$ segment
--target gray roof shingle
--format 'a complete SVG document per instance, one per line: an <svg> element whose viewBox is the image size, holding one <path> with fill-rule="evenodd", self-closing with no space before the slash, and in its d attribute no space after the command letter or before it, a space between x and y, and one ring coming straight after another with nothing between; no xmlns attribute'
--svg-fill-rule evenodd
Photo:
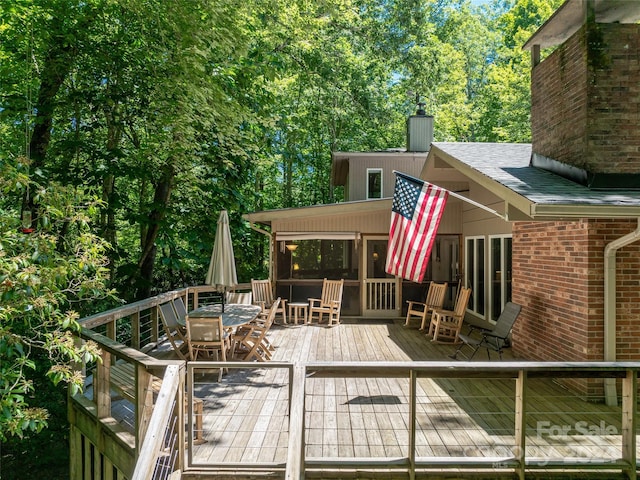
<svg viewBox="0 0 640 480"><path fill-rule="evenodd" d="M530 166L532 149L530 144L498 143L464 143L434 142L433 146L479 173L519 194L535 204L560 205L591 205L640 206L640 191L621 191L593 190L550 172Z"/></svg>

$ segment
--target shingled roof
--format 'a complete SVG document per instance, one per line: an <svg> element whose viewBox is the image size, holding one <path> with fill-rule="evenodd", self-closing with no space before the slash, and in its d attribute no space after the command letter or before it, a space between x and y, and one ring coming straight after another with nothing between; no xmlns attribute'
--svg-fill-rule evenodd
<svg viewBox="0 0 640 480"><path fill-rule="evenodd" d="M430 156L436 156L469 178L496 194L507 203L507 212L510 220L538 219L543 220L573 218L623 218L640 217L640 191L593 190L555 174L530 165L532 150L531 144L497 143L459 143L433 142Z"/></svg>

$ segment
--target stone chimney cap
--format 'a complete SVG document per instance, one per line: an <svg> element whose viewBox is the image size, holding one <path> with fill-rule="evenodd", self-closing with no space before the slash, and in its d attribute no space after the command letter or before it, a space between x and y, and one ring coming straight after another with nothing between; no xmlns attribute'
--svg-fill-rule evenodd
<svg viewBox="0 0 640 480"><path fill-rule="evenodd" d="M536 45L542 48L552 47L561 44L574 34L585 22L588 0L566 0L564 4L543 24L523 46L523 50L532 50ZM640 2L636 0L592 0L594 8L596 23L637 23L640 19Z"/></svg>

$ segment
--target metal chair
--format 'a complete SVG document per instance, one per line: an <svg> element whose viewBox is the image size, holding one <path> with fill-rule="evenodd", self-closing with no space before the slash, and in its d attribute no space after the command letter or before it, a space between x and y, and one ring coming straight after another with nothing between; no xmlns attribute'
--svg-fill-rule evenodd
<svg viewBox="0 0 640 480"><path fill-rule="evenodd" d="M502 360L502 353L504 348L509 345L508 338L513 327L521 311L521 306L512 302L508 302L499 316L493 329L489 330L474 326L472 326L468 334L459 334L458 338L463 342L449 358L457 359L458 354L462 355L470 361L480 348L486 348L489 361L491 358L490 351L498 352L500 360ZM468 356L461 351L466 346L470 347L472 351ZM476 331L480 331L480 338L470 336Z"/></svg>

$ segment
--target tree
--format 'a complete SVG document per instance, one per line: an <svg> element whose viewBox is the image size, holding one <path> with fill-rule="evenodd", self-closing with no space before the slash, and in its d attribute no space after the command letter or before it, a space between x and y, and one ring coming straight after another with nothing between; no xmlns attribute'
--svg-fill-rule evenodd
<svg viewBox="0 0 640 480"><path fill-rule="evenodd" d="M74 362L93 361L97 358L96 346L89 342L78 347L71 334L79 331L78 316L87 312L87 303L107 298L105 242L91 233L88 222L96 207L95 201L79 190L54 184L43 186L29 180L26 170L30 165L23 157L17 164L12 161L0 161L0 190L4 194L0 206L0 326L0 440L13 436L22 436L25 431L39 431L47 425L48 412L41 406L32 404L30 398L34 388L32 379L36 364L45 365L48 378L56 385L60 383L68 384L72 393L82 389L84 380L72 368ZM31 190L40 207L40 215L35 222L37 229L31 233L24 233L20 227L18 202L27 187Z"/></svg>
<svg viewBox="0 0 640 480"><path fill-rule="evenodd" d="M540 0L517 0L511 8L491 20L494 25L491 29L502 34L502 39L494 61L489 67L487 76L488 80L479 92L479 104L480 112L477 138L481 141L517 142L529 142L531 138L530 127L530 76L531 62L529 53L520 48L535 31L553 12L563 1L555 0L551 2Z"/></svg>

